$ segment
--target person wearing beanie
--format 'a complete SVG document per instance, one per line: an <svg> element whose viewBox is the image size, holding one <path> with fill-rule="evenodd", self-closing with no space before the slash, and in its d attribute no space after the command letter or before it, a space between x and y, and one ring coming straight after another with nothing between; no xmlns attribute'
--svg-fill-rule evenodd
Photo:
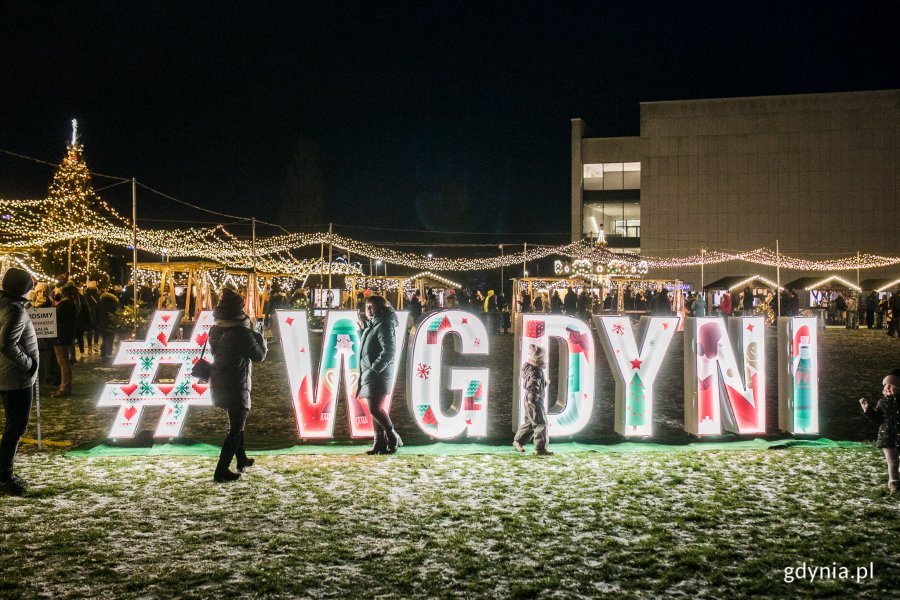
<svg viewBox="0 0 900 600"><path fill-rule="evenodd" d="M548 443L547 420L547 411L544 399L545 391L548 385L544 372L546 365L546 351L542 347L532 344L528 348L528 358L522 369L521 375L525 392L524 405L525 418L515 434L513 445L516 451L521 452L525 451L523 444L533 437L536 454L541 455L553 455L547 448Z"/></svg>
<svg viewBox="0 0 900 600"><path fill-rule="evenodd" d="M0 396L2 396L5 415L5 426L0 444L0 489L12 495L23 495L27 486L26 482L13 474L13 464L19 441L24 433L28 423L39 364L39 354L36 333L26 309L27 301L25 297L33 288L32 277L24 270L13 267L4 272L0 289L0 367Z"/></svg>
<svg viewBox="0 0 900 600"><path fill-rule="evenodd" d="M887 464L889 480L888 484L890 494L900 493L900 455L898 449L900 445L900 393L900 369L893 369L883 380L883 396L874 406L865 398L860 398L859 403L865 415L879 426L876 442L876 446L882 449Z"/></svg>
<svg viewBox="0 0 900 600"><path fill-rule="evenodd" d="M244 311L244 299L233 289L224 287L219 302L213 313L215 322L209 333L208 345L213 359L210 377L210 390L214 405L227 411L229 422L229 430L222 447L214 475L214 481L219 483L237 480L243 472L255 462L246 456L244 444L244 429L251 406L251 385L252 363L264 360L267 353L266 343L261 334L253 330L248 316ZM230 464L236 456L238 473L230 471Z"/></svg>

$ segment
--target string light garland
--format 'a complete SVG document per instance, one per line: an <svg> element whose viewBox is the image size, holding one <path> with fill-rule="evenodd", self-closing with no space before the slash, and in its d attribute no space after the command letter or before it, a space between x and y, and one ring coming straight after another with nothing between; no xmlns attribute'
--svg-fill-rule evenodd
<svg viewBox="0 0 900 600"><path fill-rule="evenodd" d="M360 274L359 262L353 265L337 262L330 265L319 260L294 258L292 251L327 244L352 255L428 272L495 270L555 256L569 258L570 263L557 262L557 274L591 276L595 278L599 275L642 276L652 269L680 269L734 261L801 271L836 271L872 269L900 264L900 258L863 253L843 258L816 261L779 254L767 248L759 248L746 252L706 251L690 257L663 258L611 252L606 245L583 240L556 246L527 245L527 250L482 258L456 258L417 254L377 245L326 232L280 234L256 239L255 250L250 240L237 238L222 225L176 229L137 229L138 250L172 258L187 258L215 261L230 269L251 269L255 266L258 270L304 281L311 273ZM91 267L102 268L94 259L105 260L104 244L132 248L132 223L99 197L91 186L91 175L83 156L84 150L73 131L73 139L55 175L46 199L10 200L0 199L0 243L10 252L23 255L29 249L40 248L52 254L57 264L72 242L72 275L85 274L89 266L82 257L89 241L93 244Z"/></svg>

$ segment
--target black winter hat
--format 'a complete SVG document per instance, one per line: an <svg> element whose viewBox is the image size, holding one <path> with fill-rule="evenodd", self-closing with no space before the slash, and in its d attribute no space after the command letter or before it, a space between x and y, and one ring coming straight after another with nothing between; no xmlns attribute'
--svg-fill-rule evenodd
<svg viewBox="0 0 900 600"><path fill-rule="evenodd" d="M223 287L218 307L223 309L229 313L236 314L236 315L242 313L245 307L245 303L244 298L239 295L236 291L228 287Z"/></svg>
<svg viewBox="0 0 900 600"><path fill-rule="evenodd" d="M5 273L2 280L2 289L8 293L18 297L24 297L28 292L32 290L34 283L30 274L26 271L22 269L14 267L10 267Z"/></svg>

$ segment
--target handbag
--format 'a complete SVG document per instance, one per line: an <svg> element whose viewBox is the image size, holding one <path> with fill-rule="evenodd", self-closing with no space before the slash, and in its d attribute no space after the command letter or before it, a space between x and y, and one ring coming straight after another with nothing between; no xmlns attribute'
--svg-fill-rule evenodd
<svg viewBox="0 0 900 600"><path fill-rule="evenodd" d="M191 376L199 380L199 382L204 383L209 381L211 373L211 363L204 359L205 352L208 340L206 340L203 347L200 358L198 360L194 365L191 371Z"/></svg>

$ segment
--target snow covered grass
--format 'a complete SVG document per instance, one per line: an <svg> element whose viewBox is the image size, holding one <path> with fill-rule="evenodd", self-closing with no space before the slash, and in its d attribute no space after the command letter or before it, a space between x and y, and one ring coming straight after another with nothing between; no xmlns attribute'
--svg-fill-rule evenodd
<svg viewBox="0 0 900 600"><path fill-rule="evenodd" d="M565 454L543 459L531 455L407 456L261 456L250 474L230 486L211 483L213 459L201 457L75 458L57 454L24 454L17 469L33 486L25 498L0 497L0 597L203 598L281 596L358 598L379 597L703 597L714 598L791 596L877 597L900 589L900 499L886 495L886 472L877 449L791 449L787 450ZM857 567L874 562L874 578L864 581L784 581L784 568L806 565Z"/></svg>

